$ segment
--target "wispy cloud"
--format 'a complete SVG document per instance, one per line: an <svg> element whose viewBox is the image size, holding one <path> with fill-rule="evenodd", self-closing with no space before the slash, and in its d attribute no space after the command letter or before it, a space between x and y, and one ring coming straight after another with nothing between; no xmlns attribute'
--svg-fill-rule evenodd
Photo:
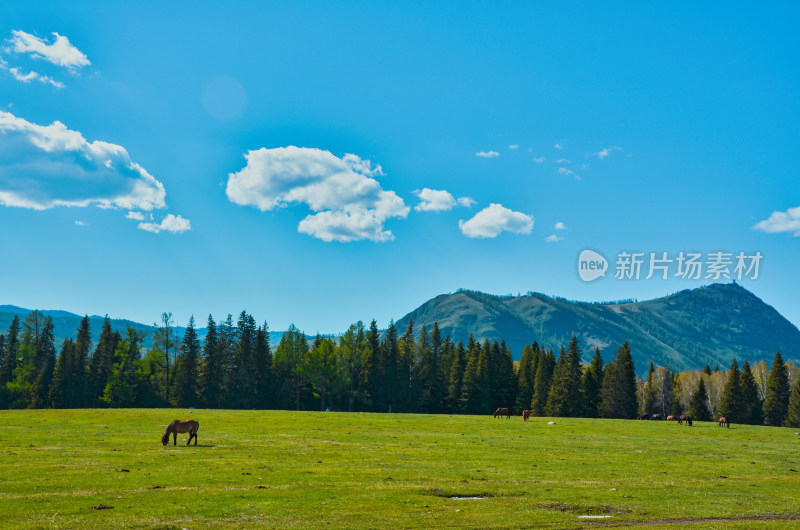
<svg viewBox="0 0 800 530"><path fill-rule="evenodd" d="M543 163L546 159L547 158L543 156L541 157L532 158L533 161L540 164L541 163Z"/></svg>
<svg viewBox="0 0 800 530"><path fill-rule="evenodd" d="M325 150L291 146L271 149L263 148L245 153L246 165L240 171L229 174L226 191L229 200L236 204L255 207L265 212L296 203L304 203L315 213L307 216L298 224L298 231L325 241L347 242L360 240L389 241L394 239L394 235L384 227L384 222L391 218L406 218L410 209L394 191L384 190L375 178L383 174L381 167L352 154L347 154L340 158Z"/></svg>
<svg viewBox="0 0 800 530"><path fill-rule="evenodd" d="M469 197L461 197L457 199L457 201L460 205L466 207L470 207L477 203L476 202L476 201Z"/></svg>
<svg viewBox="0 0 800 530"><path fill-rule="evenodd" d="M35 59L42 59L55 65L67 68L73 71L91 64L86 55L69 42L68 38L57 33L52 33L55 39L51 42L20 30L12 30L11 48L12 52L29 54Z"/></svg>
<svg viewBox="0 0 800 530"><path fill-rule="evenodd" d="M7 67L6 63L0 61L0 69L8 70L15 79L24 83L28 83L32 81L36 81L41 83L50 85L60 89L66 86L61 82L56 80L48 76L37 73L39 72L32 71L24 73L17 67Z"/></svg>
<svg viewBox="0 0 800 530"><path fill-rule="evenodd" d="M130 211L126 214L126 218L129 219L140 221L144 221L145 220L145 216L143 213L135 211ZM151 214L151 218L152 220L152 216Z"/></svg>
<svg viewBox="0 0 800 530"><path fill-rule="evenodd" d="M612 152L617 151L622 151L622 148L617 146L613 146L611 147L605 148L594 154L601 160L609 156Z"/></svg>
<svg viewBox="0 0 800 530"><path fill-rule="evenodd" d="M163 231L174 233L182 233L191 229L191 222L180 215L167 214L160 223L148 222L142 222L138 224L137 228L148 232L159 233Z"/></svg>
<svg viewBox="0 0 800 530"><path fill-rule="evenodd" d="M560 241L564 239L563 237L560 237L555 234L553 234L546 237L545 240L548 243L552 243Z"/></svg>
<svg viewBox="0 0 800 530"><path fill-rule="evenodd" d="M560 221L555 223L554 228L556 230L564 230L567 228L565 224L562 222Z"/></svg>
<svg viewBox="0 0 800 530"><path fill-rule="evenodd" d="M500 153L496 151L480 151L475 153L475 156L485 158L495 158L500 156Z"/></svg>
<svg viewBox="0 0 800 530"><path fill-rule="evenodd" d="M561 159L556 160L556 163L560 164L564 163L568 164L572 162L571 160L565 158L561 158Z"/></svg>
<svg viewBox="0 0 800 530"><path fill-rule="evenodd" d="M76 220L75 223L75 225L80 227L84 227L88 226L88 223L85 222L80 220Z"/></svg>
<svg viewBox="0 0 800 530"><path fill-rule="evenodd" d="M561 143L556 143L554 146L554 148L558 150L562 150L563 148L563 144Z"/></svg>
<svg viewBox="0 0 800 530"><path fill-rule="evenodd" d="M520 234L527 234L531 232L534 222L533 217L520 212L513 211L498 204L492 203L467 221L459 220L459 228L464 235L471 238L494 238L504 231Z"/></svg>
<svg viewBox="0 0 800 530"><path fill-rule="evenodd" d="M519 146L518 144L513 144L508 146L508 148L511 150L516 150L520 147Z"/></svg>
<svg viewBox="0 0 800 530"><path fill-rule="evenodd" d="M563 175L568 176L574 175L574 172L568 168L560 167L558 170L559 174Z"/></svg>
<svg viewBox="0 0 800 530"><path fill-rule="evenodd" d="M786 211L776 211L771 214L769 218L761 221L751 228L768 233L775 233L792 232L795 237L800 236L800 206L791 208Z"/></svg>

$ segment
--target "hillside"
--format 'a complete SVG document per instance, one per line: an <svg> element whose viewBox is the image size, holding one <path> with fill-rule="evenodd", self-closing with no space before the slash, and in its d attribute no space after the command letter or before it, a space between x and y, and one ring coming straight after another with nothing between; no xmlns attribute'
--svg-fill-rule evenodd
<svg viewBox="0 0 800 530"><path fill-rule="evenodd" d="M785 359L800 359L800 331L773 308L738 284L713 284L648 301L624 303L589 303L569 301L536 293L523 296L497 296L466 290L433 298L399 320L396 325L401 333L407 328L409 318L413 318L417 331L424 324L429 328L437 321L443 334L449 334L455 341L467 339L471 332L478 339L505 339L517 360L524 346L534 340L556 350L576 334L584 347L584 360L588 362L596 345L605 359L611 359L617 347L626 340L630 342L638 373L642 373L651 359L658 365L667 365L674 370L701 368L706 364L728 366L733 358L770 361L779 348Z"/></svg>

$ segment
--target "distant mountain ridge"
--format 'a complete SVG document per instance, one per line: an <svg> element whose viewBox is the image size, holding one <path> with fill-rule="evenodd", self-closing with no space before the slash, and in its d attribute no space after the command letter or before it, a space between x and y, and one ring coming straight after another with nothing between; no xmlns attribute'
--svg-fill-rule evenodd
<svg viewBox="0 0 800 530"><path fill-rule="evenodd" d="M435 297L397 321L398 333L404 332L411 317L417 333L424 323L429 330L436 321L443 335L448 334L456 341L466 340L471 332L477 339L505 339L515 359L519 359L525 344L536 341L556 351L576 333L584 349L584 361L589 361L595 347L599 347L605 360L611 359L617 347L625 341L630 342L638 373L645 370L650 361L677 371L700 368L706 365L727 367L734 358L771 361L778 348L785 359L800 359L800 330L757 296L735 283L710 285L643 302L597 303L577 302L535 293L522 296L498 296L467 290Z"/></svg>

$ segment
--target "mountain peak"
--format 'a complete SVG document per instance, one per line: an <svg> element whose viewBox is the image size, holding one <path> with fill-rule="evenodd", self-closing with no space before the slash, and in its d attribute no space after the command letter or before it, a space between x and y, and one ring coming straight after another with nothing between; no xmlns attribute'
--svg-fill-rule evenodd
<svg viewBox="0 0 800 530"><path fill-rule="evenodd" d="M532 292L517 296L499 296L466 289L438 296L426 302L397 322L398 329L406 329L409 318L413 318L415 329L438 322L440 330L455 341L467 339L470 333L481 340L504 339L518 359L524 346L536 340L542 345L555 350L568 343L573 334L577 335L584 349L584 360L589 360L595 347L599 348L604 358L609 361L619 344L630 342L637 367L643 371L650 360L677 370L701 368L704 364L727 366L734 359L769 360L779 348L786 358L800 358L800 331L774 309L740 284L733 282L712 284L646 301L578 302Z"/></svg>

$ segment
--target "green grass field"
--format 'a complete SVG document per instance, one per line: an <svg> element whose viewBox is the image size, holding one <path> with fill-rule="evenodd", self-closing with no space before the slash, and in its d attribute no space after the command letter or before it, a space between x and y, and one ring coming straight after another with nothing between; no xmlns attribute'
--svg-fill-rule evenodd
<svg viewBox="0 0 800 530"><path fill-rule="evenodd" d="M733 425L728 431L709 423L696 423L692 428L668 422L556 419L557 425L547 425L547 419L494 419L490 417L362 414L262 411L148 410L0 411L0 524L9 528L139 527L150 528L245 527L524 527L581 528L590 526L663 525L751 528L800 524L800 437L791 429ZM190 417L200 421L199 445L186 447L187 435L179 435L178 447L160 445L160 436L169 420ZM114 508L94 510L99 504Z"/></svg>

